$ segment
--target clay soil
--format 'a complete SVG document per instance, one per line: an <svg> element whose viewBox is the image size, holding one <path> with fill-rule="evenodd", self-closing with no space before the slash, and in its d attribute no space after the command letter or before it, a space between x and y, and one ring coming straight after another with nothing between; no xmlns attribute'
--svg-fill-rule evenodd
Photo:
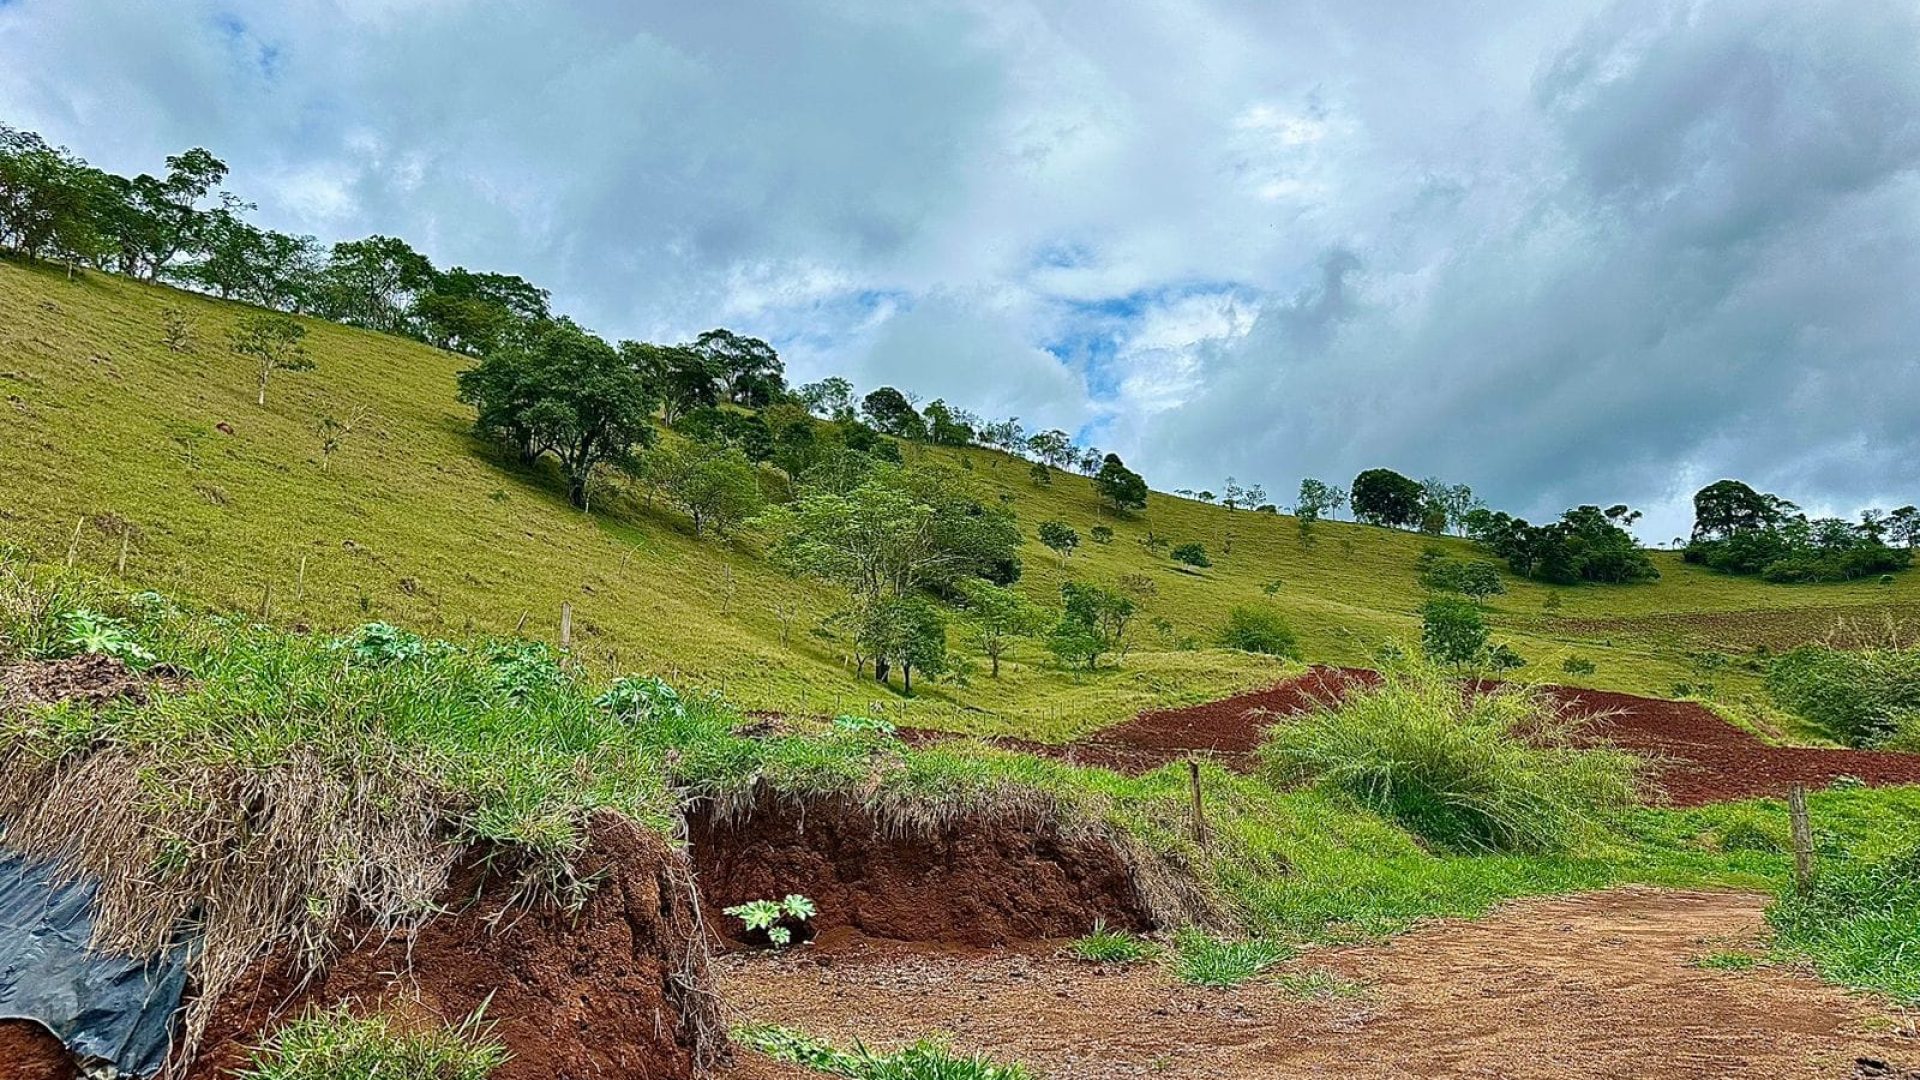
<svg viewBox="0 0 1920 1080"><path fill-rule="evenodd" d="M36 1022L21 1020L0 1020L0 1080L79 1080L79 1069L61 1041Z"/></svg>
<svg viewBox="0 0 1920 1080"><path fill-rule="evenodd" d="M1571 715L1586 721L1582 737L1590 745L1613 745L1653 760L1652 793L1673 805L1686 806L1764 796L1783 796L1794 783L1818 788L1846 776L1873 786L1920 784L1920 753L1769 746L1699 704L1567 687L1544 688ZM1060 746L1020 743L1020 748L1138 773L1193 755L1210 756L1231 768L1247 769L1268 726L1333 701L1352 689L1378 683L1378 675L1359 669L1316 667L1305 675L1264 690L1188 708L1145 713L1072 744Z"/></svg>
<svg viewBox="0 0 1920 1080"><path fill-rule="evenodd" d="M745 812L721 817L696 814L690 818L690 851L709 925L724 936L744 929L719 909L735 904L797 892L814 900L819 910L811 930L825 933L845 928L896 940L956 942L985 945L1082 933L1099 918L1116 927L1145 928L1150 922L1127 866L1111 847L1095 841L1066 838L1039 823L1012 815L962 820L928 831L893 828L850 800L827 797L800 802L761 791Z"/></svg>
<svg viewBox="0 0 1920 1080"><path fill-rule="evenodd" d="M1703 954L1751 945L1761 928L1762 895L1626 889L1511 904L1482 920L1436 922L1382 945L1313 951L1278 970L1283 976L1323 969L1351 982L1349 993L1306 997L1269 978L1226 992L1181 986L1160 964L1121 969L1085 964L1041 951L964 952L858 940L826 941L783 956L736 954L717 962L723 996L736 1018L785 1024L843 1044L898 1045L926 1036L947 1036L957 1049L1024 1063L1051 1080L1079 1078L1497 1077L1515 1080L1634 1077L1652 1080L1743 1077L1783 1080L1902 1074L1920 1060L1920 1036L1911 1019L1789 969L1710 970L1696 963ZM727 1080L776 1080L765 1062L748 1062Z"/></svg>
<svg viewBox="0 0 1920 1080"><path fill-rule="evenodd" d="M454 909L403 938L371 941L349 949L304 987L286 968L263 964L243 989L219 1006L188 1080L211 1080L248 1061L249 1051L279 1024L311 1007L381 1007L428 1022L457 1023L484 1004L494 1035L513 1055L494 1080L602 1080L607 1077L665 1080L694 1077L718 1053L716 1004L707 974L705 942L684 861L662 838L620 818L605 814L592 822L590 844L577 869L598 884L579 911L513 906L513 881L472 859L457 872L445 902Z"/></svg>
<svg viewBox="0 0 1920 1080"><path fill-rule="evenodd" d="M144 703L152 686L177 686L180 680L177 672L163 666L144 673L136 673L116 658L99 653L52 660L28 660L0 667L0 711L77 700L85 705L96 706L121 699Z"/></svg>

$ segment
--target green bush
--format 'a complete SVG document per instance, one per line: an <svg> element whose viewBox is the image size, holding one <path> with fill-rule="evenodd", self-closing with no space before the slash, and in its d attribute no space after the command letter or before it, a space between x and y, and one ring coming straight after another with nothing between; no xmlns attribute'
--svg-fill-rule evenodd
<svg viewBox="0 0 1920 1080"><path fill-rule="evenodd" d="M1248 652L1292 658L1298 657L1298 639L1277 610L1266 607L1237 606L1231 610L1228 621L1218 637L1220 646Z"/></svg>
<svg viewBox="0 0 1920 1080"><path fill-rule="evenodd" d="M1436 663L1458 666L1473 663L1481 657L1488 641L1488 630L1479 606L1471 601L1455 595L1437 595L1428 600L1422 607L1422 648L1427 658Z"/></svg>
<svg viewBox="0 0 1920 1080"><path fill-rule="evenodd" d="M356 1017L343 1008L310 1013L281 1027L255 1056L251 1068L240 1074L242 1080L486 1080L508 1058L505 1050L488 1039L488 1028L478 1012L454 1029L401 1025L384 1015Z"/></svg>
<svg viewBox="0 0 1920 1080"><path fill-rule="evenodd" d="M1569 744L1575 726L1539 694L1512 686L1489 694L1463 695L1457 684L1429 669L1416 669L1272 730L1260 753L1271 777L1284 785L1310 781L1356 798L1429 841L1452 849L1546 852L1567 851L1593 822L1621 811L1634 801L1638 760L1617 751L1576 749Z"/></svg>
<svg viewBox="0 0 1920 1080"><path fill-rule="evenodd" d="M1766 681L1775 703L1825 728L1833 736L1853 746L1872 746L1914 739L1920 723L1920 647L1879 647L1845 651L1820 644L1798 647L1773 660Z"/></svg>
<svg viewBox="0 0 1920 1080"><path fill-rule="evenodd" d="M1822 866L1809 893L1803 896L1789 890L1768 910L1767 917L1776 934L1776 946L1785 953L1810 958L1823 977L1850 986L1883 992L1905 1003L1920 1003L1920 846L1880 860L1828 862Z"/></svg>
<svg viewBox="0 0 1920 1080"><path fill-rule="evenodd" d="M1198 542L1188 542L1177 545L1171 549L1170 556L1174 561L1190 566L1201 568L1210 567L1212 564L1204 545Z"/></svg>

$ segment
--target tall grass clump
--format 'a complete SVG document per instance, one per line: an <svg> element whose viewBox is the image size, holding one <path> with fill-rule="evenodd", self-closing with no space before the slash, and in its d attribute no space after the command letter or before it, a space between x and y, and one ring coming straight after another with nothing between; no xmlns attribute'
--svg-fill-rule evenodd
<svg viewBox="0 0 1920 1080"><path fill-rule="evenodd" d="M1032 1080L1032 1074L1018 1064L998 1064L982 1056L958 1054L937 1043L923 1040L893 1052L876 1051L857 1042L852 1050L842 1050L790 1028L760 1024L737 1026L732 1033L736 1042L779 1060L848 1080Z"/></svg>
<svg viewBox="0 0 1920 1080"><path fill-rule="evenodd" d="M1590 827L1632 805L1636 792L1637 759L1617 751L1576 749L1571 740L1577 728L1545 697L1530 689L1512 686L1474 693L1429 669L1409 669L1377 686L1274 727L1260 752L1268 777L1284 786L1309 782L1352 797L1434 844L1454 850L1547 853L1568 851Z"/></svg>
<svg viewBox="0 0 1920 1080"><path fill-rule="evenodd" d="M1776 946L1783 952L1809 959L1826 979L1850 986L1883 992L1907 1004L1920 1004L1920 846L1876 859L1830 860L1822 868L1805 896L1789 890L1768 910L1767 917L1776 934Z"/></svg>
<svg viewBox="0 0 1920 1080"><path fill-rule="evenodd" d="M504 1049L490 1038L489 1027L477 1012L455 1028L402 1024L385 1015L355 1016L343 1007L332 1010L310 1012L277 1029L271 1040L256 1053L250 1067L239 1074L240 1080L485 1080L509 1058Z"/></svg>
<svg viewBox="0 0 1920 1080"><path fill-rule="evenodd" d="M1767 674L1767 686L1777 704L1824 728L1831 736L1856 747L1884 746L1920 750L1920 646L1889 640L1882 644L1849 650L1826 644L1804 645L1775 658Z"/></svg>

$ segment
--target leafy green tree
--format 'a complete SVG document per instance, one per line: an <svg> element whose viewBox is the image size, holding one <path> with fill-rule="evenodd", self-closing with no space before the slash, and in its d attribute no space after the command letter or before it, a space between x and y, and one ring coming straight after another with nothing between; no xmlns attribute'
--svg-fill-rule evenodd
<svg viewBox="0 0 1920 1080"><path fill-rule="evenodd" d="M652 445L655 434L651 420L656 398L643 372L621 351L566 319L544 324L494 351L458 377L459 399L477 409L476 429L484 436L506 445L528 464L550 453L558 460L572 504L585 509L588 478L601 466L633 468L635 449Z"/></svg>
<svg viewBox="0 0 1920 1080"><path fill-rule="evenodd" d="M1139 474L1127 468L1118 455L1109 453L1104 458L1094 478L1095 488L1103 502L1116 513L1146 509L1148 494L1147 484Z"/></svg>
<svg viewBox="0 0 1920 1080"><path fill-rule="evenodd" d="M930 440L937 445L954 446L966 446L975 442L978 419L964 410L950 407L942 400L936 399L925 408L924 415Z"/></svg>
<svg viewBox="0 0 1920 1080"><path fill-rule="evenodd" d="M1092 584L1069 582L1062 586L1063 612L1049 638L1049 646L1063 662L1084 664L1089 670L1095 668L1104 655L1124 656L1126 649L1125 635L1139 608L1134 600L1118 590Z"/></svg>
<svg viewBox="0 0 1920 1080"><path fill-rule="evenodd" d="M1458 596L1438 595L1427 600L1422 609L1422 648L1427 657L1434 662L1459 667L1474 663L1482 654L1488 642L1488 630L1480 606Z"/></svg>
<svg viewBox="0 0 1920 1080"><path fill-rule="evenodd" d="M1304 521L1316 521L1332 512L1334 505L1333 493L1336 489L1315 478L1306 478L1302 480L1294 509L1295 516Z"/></svg>
<svg viewBox="0 0 1920 1080"><path fill-rule="evenodd" d="M822 380L800 386L798 396L809 412L824 419L841 423L853 421L855 414L854 388L848 380L839 376L831 376Z"/></svg>
<svg viewBox="0 0 1920 1080"><path fill-rule="evenodd" d="M1063 566L1073 550L1079 545L1080 539L1076 530L1066 523L1056 520L1049 520L1041 523L1038 529L1038 537L1043 545L1054 551L1059 557Z"/></svg>
<svg viewBox="0 0 1920 1080"><path fill-rule="evenodd" d="M1764 494L1739 481L1728 479L1709 484L1696 492L1693 499L1695 510L1694 540L1728 539L1736 535L1778 528L1799 510L1795 505L1771 494Z"/></svg>
<svg viewBox="0 0 1920 1080"><path fill-rule="evenodd" d="M1115 535L1111 527L1104 525L1095 525L1090 530L1090 539L1095 543L1104 545L1112 543Z"/></svg>
<svg viewBox="0 0 1920 1080"><path fill-rule="evenodd" d="M132 178L112 177L106 179L112 191L111 207L107 212L104 231L112 236L117 266L122 273L152 281L166 271L177 256L203 249L213 217L198 204L226 179L227 165L205 149L197 148L166 158L167 174L160 179L144 173ZM224 212L229 221L237 204L230 203Z"/></svg>
<svg viewBox="0 0 1920 1080"><path fill-rule="evenodd" d="M1173 561L1197 568L1206 568L1212 565L1208 552L1201 542L1191 541L1174 546L1169 553Z"/></svg>
<svg viewBox="0 0 1920 1080"><path fill-rule="evenodd" d="M1905 545L1909 549L1913 548L1920 539L1920 509L1912 505L1905 505L1888 513L1888 531L1890 538Z"/></svg>
<svg viewBox="0 0 1920 1080"><path fill-rule="evenodd" d="M763 408L777 400L785 393L784 365L773 347L761 339L740 335L723 328L716 328L700 335L690 348L705 359L707 368L714 374L727 401L754 408Z"/></svg>
<svg viewBox="0 0 1920 1080"><path fill-rule="evenodd" d="M1023 571L1018 553L1022 540L1017 517L1003 506L989 504L979 487L959 471L942 464L909 467L880 466L874 470L874 482L890 485L933 510L932 539L946 558L923 577L922 584L944 594L968 576L981 578L1002 586L1018 581Z"/></svg>
<svg viewBox="0 0 1920 1080"><path fill-rule="evenodd" d="M1051 486L1051 472L1045 463L1037 461L1032 463L1029 469L1029 479L1036 486Z"/></svg>
<svg viewBox="0 0 1920 1080"><path fill-rule="evenodd" d="M230 351L253 362L257 368L257 405L264 407L269 378L276 371L307 371L315 366L302 344L307 329L295 320L283 315L268 313L254 313L242 317L229 333Z"/></svg>
<svg viewBox="0 0 1920 1080"><path fill-rule="evenodd" d="M917 669L927 678L936 678L949 669L946 620L939 609L922 596L910 595L890 599L881 606L870 625L872 636L869 646L883 670L887 660L901 668L903 679L903 691L911 696L913 672Z"/></svg>
<svg viewBox="0 0 1920 1080"><path fill-rule="evenodd" d="M298 236L255 228L226 207L209 211L201 231L200 258L170 271L171 275L223 298L236 299L279 310L300 311L310 308L323 255L311 236Z"/></svg>
<svg viewBox="0 0 1920 1080"><path fill-rule="evenodd" d="M508 337L532 325L551 319L548 292L515 275L473 272L457 267L435 275L428 291L414 303L414 313L426 340L439 347L478 356L500 347Z"/></svg>
<svg viewBox="0 0 1920 1080"><path fill-rule="evenodd" d="M904 393L892 387L883 386L867 394L862 401L862 411L870 424L879 432L901 438L918 441L927 437L925 420Z"/></svg>
<svg viewBox="0 0 1920 1080"><path fill-rule="evenodd" d="M1027 450L1042 462L1054 469L1069 468L1077 456L1070 437L1066 432L1055 428L1029 436L1026 443Z"/></svg>
<svg viewBox="0 0 1920 1080"><path fill-rule="evenodd" d="M658 445L646 453L639 471L675 505L688 515L698 538L710 531L723 536L762 509L765 502L754 465L739 448L726 445L680 442Z"/></svg>
<svg viewBox="0 0 1920 1080"><path fill-rule="evenodd" d="M412 313L414 301L432 287L436 274L428 259L399 238L376 235L362 240L336 243L319 277L314 310L327 319L382 332L418 337L418 329Z"/></svg>
<svg viewBox="0 0 1920 1080"><path fill-rule="evenodd" d="M1392 527L1413 528L1420 524L1426 507L1425 493L1419 482L1388 469L1377 468L1364 471L1356 477L1352 487L1351 502L1356 518L1364 522Z"/></svg>
<svg viewBox="0 0 1920 1080"><path fill-rule="evenodd" d="M1278 611L1266 606L1236 606L1229 612L1229 618L1218 639L1221 646L1246 652L1285 657L1298 657L1298 642L1296 636Z"/></svg>
<svg viewBox="0 0 1920 1080"><path fill-rule="evenodd" d="M972 637L981 651L989 660L992 677L999 677L1001 656L1019 640L1044 632L1048 619L1046 611L1014 590L976 579L961 582L960 591L965 603Z"/></svg>

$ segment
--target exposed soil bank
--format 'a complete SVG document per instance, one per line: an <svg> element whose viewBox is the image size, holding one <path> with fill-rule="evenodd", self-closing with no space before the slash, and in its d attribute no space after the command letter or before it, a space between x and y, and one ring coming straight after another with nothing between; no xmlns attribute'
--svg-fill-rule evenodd
<svg viewBox="0 0 1920 1080"><path fill-rule="evenodd" d="M251 1050L278 1025L312 1007L381 1008L428 1022L457 1023L485 1004L494 1035L513 1055L494 1080L603 1080L606 1076L674 1080L697 1076L723 1052L724 1042L707 968L706 943L684 858L661 837L618 817L604 814L592 821L590 847L577 863L578 875L596 885L577 913L549 904L527 909L514 905L514 880L472 859L456 871L445 901L449 911L400 938L364 942L348 949L304 988L286 964L262 965L215 1012L189 1080L212 1080L248 1060Z"/></svg>
<svg viewBox="0 0 1920 1080"><path fill-rule="evenodd" d="M60 1040L37 1022L22 1020L0 1020L0 1080L78 1080L80 1074L74 1060Z"/></svg>
<svg viewBox="0 0 1920 1080"><path fill-rule="evenodd" d="M1347 981L1342 992L1314 997L1267 978L1227 992L1184 986L1162 965L1111 967L1010 951L965 954L896 943L862 942L775 954L732 954L716 962L724 997L736 1018L785 1024L839 1043L888 1047L943 1033L957 1049L1024 1063L1050 1080L1111 1080L1128 1077L1211 1080L1376 1076L1537 1080L1580 1078L1838 1080L1857 1075L1903 1076L1920 1058L1920 1037L1882 1005L1785 967L1717 971L1698 964L1705 953L1758 946L1764 895L1628 889L1507 904L1481 921L1437 921L1385 944L1310 951L1277 973L1301 978L1326 970ZM1857 1072L1859 1058L1891 1062L1887 1073Z"/></svg>
<svg viewBox="0 0 1920 1080"><path fill-rule="evenodd" d="M689 815L690 848L701 895L712 928L731 938L742 930L738 920L719 914L725 906L799 892L818 906L813 928L820 933L847 927L869 936L908 941L990 944L1084 934L1098 919L1116 927L1145 928L1151 924L1148 906L1123 855L1099 839L1062 836L1053 826L1017 815L977 816L926 830L892 826L852 800L840 797L794 800L763 789L738 813Z"/></svg>
<svg viewBox="0 0 1920 1080"><path fill-rule="evenodd" d="M52 660L28 660L0 666L0 711L76 700L93 707L124 698L138 704L147 701L150 686L178 686L178 672L163 666L144 673L136 673L116 658L99 653Z"/></svg>

